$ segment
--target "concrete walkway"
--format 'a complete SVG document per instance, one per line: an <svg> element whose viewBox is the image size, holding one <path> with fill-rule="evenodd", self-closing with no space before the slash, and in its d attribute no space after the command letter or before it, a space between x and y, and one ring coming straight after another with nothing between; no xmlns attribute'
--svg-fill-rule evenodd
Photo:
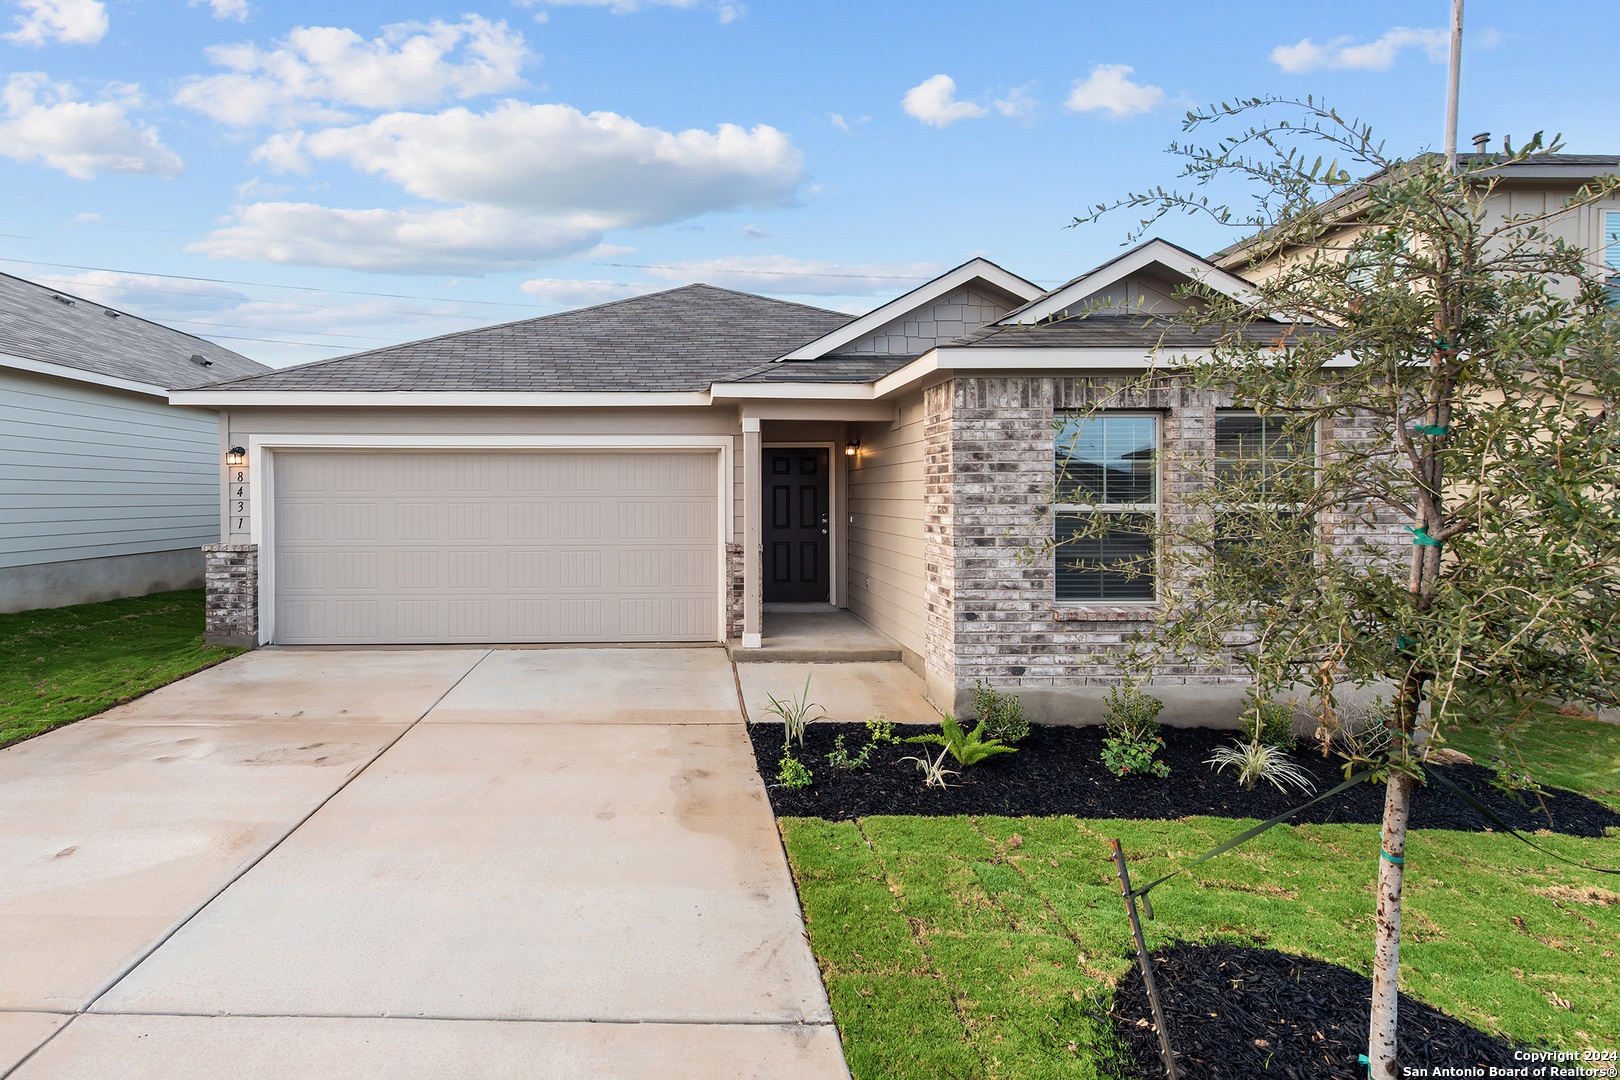
<svg viewBox="0 0 1620 1080"><path fill-rule="evenodd" d="M848 1078L741 716L732 669L721 650L270 650L251 653L97 717L0 752L0 1078L435 1077Z"/></svg>

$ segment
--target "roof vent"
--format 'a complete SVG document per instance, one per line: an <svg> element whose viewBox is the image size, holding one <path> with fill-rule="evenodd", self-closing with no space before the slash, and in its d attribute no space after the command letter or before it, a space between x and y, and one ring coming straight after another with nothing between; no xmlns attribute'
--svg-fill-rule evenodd
<svg viewBox="0 0 1620 1080"><path fill-rule="evenodd" d="M191 354L190 361L203 367L209 367L213 366L213 362L199 354Z"/></svg>
<svg viewBox="0 0 1620 1080"><path fill-rule="evenodd" d="M1490 132L1483 132L1473 136L1472 140L1477 154L1484 154L1488 153L1488 146L1490 138Z"/></svg>
<svg viewBox="0 0 1620 1080"><path fill-rule="evenodd" d="M103 314L109 318L120 318L122 313L108 309L104 309Z"/></svg>
<svg viewBox="0 0 1620 1080"><path fill-rule="evenodd" d="M75 301L66 297L57 294L53 294L52 299L66 306L75 306Z"/></svg>

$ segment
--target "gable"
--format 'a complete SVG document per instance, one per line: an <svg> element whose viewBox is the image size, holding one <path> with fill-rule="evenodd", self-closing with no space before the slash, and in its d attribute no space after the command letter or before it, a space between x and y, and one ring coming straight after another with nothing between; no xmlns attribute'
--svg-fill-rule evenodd
<svg viewBox="0 0 1620 1080"><path fill-rule="evenodd" d="M1163 315L1186 309L1188 302L1174 296L1177 289L1195 282L1215 291L1236 297L1252 296L1252 286L1247 281L1182 248L1154 238L1000 318L1000 325L1036 323L1053 317L1096 311L1116 313L1147 312Z"/></svg>
<svg viewBox="0 0 1620 1080"><path fill-rule="evenodd" d="M842 350L846 353L862 354L917 355L937 345L949 342L998 319L1022 302L999 289L976 282L956 289L934 302L900 316Z"/></svg>

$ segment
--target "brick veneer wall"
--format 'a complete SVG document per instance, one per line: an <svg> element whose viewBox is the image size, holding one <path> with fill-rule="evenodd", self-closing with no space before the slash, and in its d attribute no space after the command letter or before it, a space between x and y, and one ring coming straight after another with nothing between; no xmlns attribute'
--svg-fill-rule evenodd
<svg viewBox="0 0 1620 1080"><path fill-rule="evenodd" d="M727 579L725 613L726 627L725 632L727 639L740 639L743 633L746 579L744 568L744 556L743 545L739 543L727 543L725 547Z"/></svg>
<svg viewBox="0 0 1620 1080"><path fill-rule="evenodd" d="M205 643L251 648L258 645L258 547L252 544L211 544L203 546L205 589Z"/></svg>
<svg viewBox="0 0 1620 1080"><path fill-rule="evenodd" d="M1163 512L1174 513L1176 493L1186 490L1193 480L1175 464L1180 455L1213 450L1214 411L1226 403L1218 395L1174 386L1125 395L1109 378L974 377L954 379L950 418L955 475L953 502L955 682L965 687L982 678L997 686L1058 689L1119 684L1124 674L1117 661L1132 634L1152 627L1137 607L1097 605L1056 605L1052 554L1029 554L1052 535L1051 499L1055 453L1056 413L1103 403L1110 409L1154 411L1161 416L1161 446L1168 452L1161 475ZM1154 672L1153 685L1240 685L1245 679L1228 656L1167 665Z"/></svg>
<svg viewBox="0 0 1620 1080"><path fill-rule="evenodd" d="M954 528L957 480L961 464L955 451L953 423L956 383L947 382L924 390L923 444L924 470L924 586L925 594L924 675L929 694L937 706L946 711L952 710L957 679L957 616L955 590L958 555Z"/></svg>

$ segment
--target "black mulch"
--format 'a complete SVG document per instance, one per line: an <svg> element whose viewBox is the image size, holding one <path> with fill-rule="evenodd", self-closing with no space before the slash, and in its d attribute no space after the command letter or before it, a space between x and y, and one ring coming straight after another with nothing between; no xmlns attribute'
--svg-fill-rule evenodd
<svg viewBox="0 0 1620 1080"><path fill-rule="evenodd" d="M1199 945L1179 943L1149 955L1179 1076L1186 1080L1210 1078L1285 1077L1294 1080L1364 1080L1368 1069L1357 1060L1367 1049L1372 980L1344 967L1269 950L1222 943ZM1397 1055L1402 1069L1523 1066L1513 1061L1514 1047L1401 993L1398 1000ZM1165 1076L1148 997L1137 966L1120 980L1112 1014L1116 1030L1135 1056L1139 1076L1156 1079Z"/></svg>
<svg viewBox="0 0 1620 1080"><path fill-rule="evenodd" d="M805 747L794 754L815 773L809 789L789 790L774 786L782 749L782 726L776 723L756 723L750 726L757 763L776 814L842 820L873 815L943 816L964 814L1049 815L1150 820L1199 815L1266 819L1309 800L1295 789L1283 794L1264 782L1247 792L1234 780L1234 769L1220 775L1203 763L1218 746L1229 745L1239 732L1165 727L1163 759L1172 769L1168 778L1116 778L1100 764L1103 728L1035 725L1015 754L996 755L962 772L947 790L925 789L915 765L897 759L930 751L930 746L879 746L867 771L836 769L826 759L840 733L852 755L867 743L863 724L820 722L808 727ZM1577 836L1603 836L1607 827L1620 827L1620 813L1577 793L1555 790L1545 798L1552 824L1533 795L1518 803L1491 788L1494 771L1477 765L1447 766L1447 775L1516 830L1546 829ZM1479 831L1495 827L1453 794L1431 783L1416 794L1410 825L1415 828ZM1295 823L1379 823L1383 817L1384 786L1364 782L1295 816ZM1318 794L1344 780L1340 759L1326 759L1303 743L1291 759L1314 777ZM895 725L901 737L939 729L928 725Z"/></svg>

